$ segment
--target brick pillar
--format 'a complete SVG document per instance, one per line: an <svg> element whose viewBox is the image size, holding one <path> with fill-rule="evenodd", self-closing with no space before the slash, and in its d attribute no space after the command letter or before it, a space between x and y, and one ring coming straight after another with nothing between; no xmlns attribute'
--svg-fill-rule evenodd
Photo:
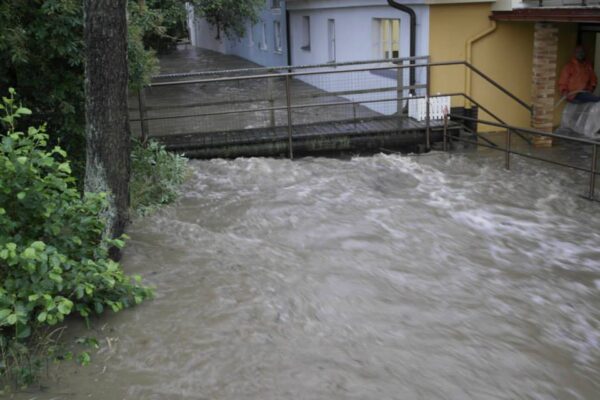
<svg viewBox="0 0 600 400"><path fill-rule="evenodd" d="M532 94L533 102L532 127L541 131L552 132L553 128L554 106L554 101L556 82L556 75L558 51L558 26L554 23L539 22L535 24L534 33ZM541 136L537 136L533 138L534 145L542 147L548 147L552 145L552 138Z"/></svg>

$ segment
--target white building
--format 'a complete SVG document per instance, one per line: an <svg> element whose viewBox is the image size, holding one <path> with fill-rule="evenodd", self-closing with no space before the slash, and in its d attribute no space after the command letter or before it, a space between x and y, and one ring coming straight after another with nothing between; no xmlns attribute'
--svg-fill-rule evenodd
<svg viewBox="0 0 600 400"><path fill-rule="evenodd" d="M292 65L301 65L386 59L410 56L410 16L406 13L393 8L384 0L287 0L290 35L289 51ZM330 79L325 79L321 76L307 76L301 79L321 89L333 92L354 89L358 90L397 86L397 75L394 70L329 75ZM429 7L421 2L407 0L402 3L411 7L416 13L416 56L428 55L429 31ZM386 114L390 114L397 111L396 102L364 104L371 109ZM391 97L391 92L376 94L345 96L353 100L382 99ZM416 71L416 84L425 83L425 68ZM409 82L409 72L405 69L402 82L406 86ZM390 65L386 63L377 66Z"/></svg>
<svg viewBox="0 0 600 400"><path fill-rule="evenodd" d="M235 55L264 66L283 66L288 64L287 47L287 37L285 1L281 0L267 0L259 16L259 21L255 24L248 23L244 36L239 38L229 38L222 32L218 36L215 28L200 16L195 15L193 6L187 5L188 29L192 45L226 54Z"/></svg>

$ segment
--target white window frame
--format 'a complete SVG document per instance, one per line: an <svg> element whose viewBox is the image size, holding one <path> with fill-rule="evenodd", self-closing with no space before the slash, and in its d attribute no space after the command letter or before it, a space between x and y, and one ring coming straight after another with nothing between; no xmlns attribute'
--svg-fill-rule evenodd
<svg viewBox="0 0 600 400"><path fill-rule="evenodd" d="M377 18L376 20L377 24L374 33L377 37L375 42L377 45L377 54L376 58L387 59L397 58L400 57L400 51L401 19L391 19ZM396 37L393 33L394 31L394 24L397 24L397 29L398 33ZM397 47L397 51L393 49ZM398 53L394 56L394 52Z"/></svg>
<svg viewBox="0 0 600 400"><path fill-rule="evenodd" d="M302 16L302 42L301 49L305 51L310 51L311 49L311 33L310 20L310 16Z"/></svg>
<svg viewBox="0 0 600 400"><path fill-rule="evenodd" d="M281 24L279 20L275 20L273 21L274 35L274 52L278 53L282 53L282 47Z"/></svg>
<svg viewBox="0 0 600 400"><path fill-rule="evenodd" d="M332 63L336 63L336 38L335 23L335 19L327 19L328 41L328 62Z"/></svg>
<svg viewBox="0 0 600 400"><path fill-rule="evenodd" d="M265 51L268 50L267 39L267 25L264 21L262 24L261 35L260 49Z"/></svg>

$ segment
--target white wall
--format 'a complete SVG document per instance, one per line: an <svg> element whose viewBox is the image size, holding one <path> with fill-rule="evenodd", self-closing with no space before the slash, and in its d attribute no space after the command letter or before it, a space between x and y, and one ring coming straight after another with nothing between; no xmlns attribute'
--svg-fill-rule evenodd
<svg viewBox="0 0 600 400"><path fill-rule="evenodd" d="M376 19L400 19L400 57L410 57L410 20L408 15L378 1L339 0L334 3L326 0L307 0L299 2L289 2L291 39L290 48L292 65L322 64L328 62L328 19L334 19L336 31L336 61L341 62L380 59L377 44L380 32L376 29ZM379 76L369 72L356 72L349 76L322 75L301 78L306 82L327 91L335 91L396 86L396 80ZM428 55L429 9L427 5L412 5L417 15L417 26L416 55ZM311 45L310 51L302 49L303 26L302 21L303 16L310 16ZM389 114L396 112L397 104L391 103L374 103L366 106L380 113ZM374 99L391 97L395 94L391 93L354 96L345 96L354 100ZM417 83L425 83L425 68L416 72ZM403 81L408 84L408 70L405 70Z"/></svg>
<svg viewBox="0 0 600 400"><path fill-rule="evenodd" d="M216 29L211 26L204 18L196 17L194 24L194 29L189 31L193 45L199 47L223 53L225 52L225 45L222 33L220 41L216 39Z"/></svg>

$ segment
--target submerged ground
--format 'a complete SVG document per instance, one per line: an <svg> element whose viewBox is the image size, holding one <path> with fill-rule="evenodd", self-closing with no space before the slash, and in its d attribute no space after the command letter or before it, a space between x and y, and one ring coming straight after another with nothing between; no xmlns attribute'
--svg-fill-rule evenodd
<svg viewBox="0 0 600 400"><path fill-rule="evenodd" d="M132 237L123 261L126 271L144 274L157 289L156 299L137 308L96 321L94 333L103 343L91 366L81 369L64 363L45 392L26 393L17 398L60 399L596 399L600 389L600 216L598 205L576 196L585 190L586 176L515 159L513 172L502 169L502 156L473 153L451 155L438 153L422 156L379 155L349 159L305 159L301 160L247 159L192 162L192 175L179 202L149 218L135 222L129 232ZM70 326L70 336L91 335L81 327Z"/></svg>

